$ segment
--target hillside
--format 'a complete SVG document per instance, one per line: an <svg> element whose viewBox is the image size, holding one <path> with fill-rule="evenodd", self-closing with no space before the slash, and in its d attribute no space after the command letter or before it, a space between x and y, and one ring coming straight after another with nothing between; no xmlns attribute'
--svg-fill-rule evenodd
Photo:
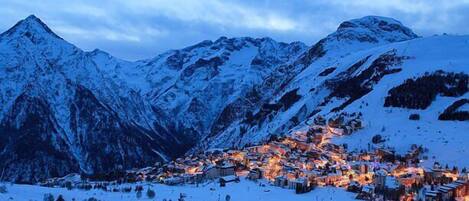
<svg viewBox="0 0 469 201"><path fill-rule="evenodd" d="M467 156L467 143L468 137L465 132L469 127L467 115L456 121L447 121L439 120L439 115L455 101L467 98L468 84L468 61L465 55L469 50L469 36L437 36L420 38L413 34L404 39L393 41L366 42L356 40L357 37L342 38L337 36L341 33L342 24L336 33L330 35L311 48L308 52L314 52L320 43L324 53L313 58L311 64L304 68L272 99L257 109L252 110L253 117L248 116L221 132L216 137L206 141L209 147L221 147L228 146L232 143L242 146L256 141L268 139L270 135L280 135L284 133L291 133L297 130L307 130L313 119L319 115L332 119L343 113L361 113L365 129L356 134L338 139L336 143L347 143L350 147L359 149L366 148L372 137L378 134L385 136L388 140L385 144L395 147L402 152L407 151L412 144L427 146L435 160L467 166L467 161L461 159ZM409 95L399 104L385 105L386 99L391 99L394 89L410 81L429 76L434 74L440 81L422 81L420 89L416 86L407 87ZM419 114L422 118L417 121L409 120L410 114ZM289 100L288 107L282 107L284 100ZM425 104L421 107L411 107L415 104ZM451 82L444 84L446 75ZM441 82L443 85L430 84ZM303 65L297 61L293 64ZM441 152L448 149L452 151Z"/></svg>
<svg viewBox="0 0 469 201"><path fill-rule="evenodd" d="M284 43L268 38L220 38L214 41L206 41L178 50L171 50L149 59L132 62L119 59L101 50L83 51L56 35L38 18L30 16L0 35L0 105L0 166L4 180L20 182L34 182L75 172L91 175L147 166L159 161L168 161L185 153L214 148L240 147L261 142L275 135L284 135L299 130L306 130L316 116L334 118L343 114L360 114L365 128L352 135L334 139L334 143L346 143L350 149L365 149L375 135L382 135L386 141L379 146L389 145L404 153L413 143L427 147L432 160L469 167L467 160L461 160L468 155L469 129L467 105L469 36L442 36L420 37L398 21L390 18L370 16L341 23L336 31L310 47L300 42ZM419 120L410 120L410 115L419 116Z"/></svg>

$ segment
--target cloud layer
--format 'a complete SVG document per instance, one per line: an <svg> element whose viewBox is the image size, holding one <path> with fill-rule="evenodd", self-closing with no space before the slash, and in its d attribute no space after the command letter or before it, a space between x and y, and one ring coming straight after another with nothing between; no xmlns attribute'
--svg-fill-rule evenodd
<svg viewBox="0 0 469 201"><path fill-rule="evenodd" d="M2 18L0 22L0 30L4 31L20 20L31 14L35 14L47 24L59 35L85 50L90 50L97 48L107 51L114 55L131 60L149 58L169 49L181 48L208 39L213 40L221 36L236 37L240 36L263 37L267 36L284 42L302 41L310 45L335 30L339 23L343 21L368 15L379 15L391 17L399 20L420 35L426 35L446 33L459 34L469 34L469 1L465 0L457 1L419 0L411 1L397 0L393 1L383 0L363 0L359 1L333 0L316 1L300 0L283 1L218 0L206 0L202 1L190 0L146 0L133 1L123 0L108 0L94 1L90 0L74 1L49 0L41 1L19 0L2 0L0 11Z"/></svg>

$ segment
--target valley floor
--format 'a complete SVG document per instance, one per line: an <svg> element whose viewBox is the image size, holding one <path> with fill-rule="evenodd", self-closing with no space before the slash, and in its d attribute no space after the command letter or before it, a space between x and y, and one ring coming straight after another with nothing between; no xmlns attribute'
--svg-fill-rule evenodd
<svg viewBox="0 0 469 201"><path fill-rule="evenodd" d="M175 201L179 199L181 193L186 194L185 201L224 201L227 194L231 197L230 201L284 201L288 200L303 201L343 201L354 200L355 194L347 192L343 189L331 187L319 187L308 193L304 194L295 194L294 190L276 187L264 182L265 186L261 186L261 182L253 182L242 178L240 183L230 183L225 187L220 187L218 183L214 182L201 185L197 187L193 185L173 186L168 186L160 184L142 183L144 189L142 193L142 197L138 199L134 191L129 193L117 192L107 192L95 189L87 191L74 189L75 190L68 190L64 188L50 188L30 185L6 184L8 193L0 194L0 201L27 201L31 200L43 201L44 194L51 193L56 198L60 193L68 201L74 200L81 201L93 197L99 200L106 201L114 201L118 200L133 201L137 201L154 200L161 201L165 199ZM146 195L147 188L153 189L156 193L155 199L149 199Z"/></svg>

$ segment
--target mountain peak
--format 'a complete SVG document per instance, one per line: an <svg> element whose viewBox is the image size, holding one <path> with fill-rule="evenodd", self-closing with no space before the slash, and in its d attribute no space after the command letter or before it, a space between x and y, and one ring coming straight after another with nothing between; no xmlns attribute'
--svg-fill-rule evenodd
<svg viewBox="0 0 469 201"><path fill-rule="evenodd" d="M411 29L405 26L400 22L392 18L379 16L365 16L365 17L349 20L344 22L340 24L336 31L333 35L340 40L357 40L360 42L365 42L374 43L385 42L387 43L392 42L396 42L413 39L419 37Z"/></svg>
<svg viewBox="0 0 469 201"><path fill-rule="evenodd" d="M37 17L33 14L30 15L26 18L23 20L28 22L30 21L39 22L43 23L42 22L38 17Z"/></svg>
<svg viewBox="0 0 469 201"><path fill-rule="evenodd" d="M61 39L63 39L57 35L43 22L37 17L35 15L31 15L26 18L22 20L17 23L11 28L5 32L0 35L0 37L7 36L11 37L20 36L24 36L28 37L35 36L35 37L40 36L44 36L46 35Z"/></svg>
<svg viewBox="0 0 469 201"><path fill-rule="evenodd" d="M338 30L347 28L352 27L356 27L360 26L365 27L370 27L382 25L391 24L395 24L401 26L403 26L401 22L392 18L379 16L366 16L361 18L353 19L343 22L339 25Z"/></svg>

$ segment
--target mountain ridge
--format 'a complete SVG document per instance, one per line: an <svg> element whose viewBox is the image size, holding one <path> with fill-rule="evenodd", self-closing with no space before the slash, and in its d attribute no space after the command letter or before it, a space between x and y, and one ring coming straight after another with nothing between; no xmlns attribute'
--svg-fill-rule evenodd
<svg viewBox="0 0 469 201"><path fill-rule="evenodd" d="M466 47L468 39L448 36L421 38L395 19L383 17L371 16L346 21L340 24L337 30L310 47L300 42L282 43L267 37L261 38L242 37L236 38L221 37L213 41L207 40L182 49L168 51L149 59L132 62L119 59L104 51L98 49L86 52L60 38L33 14L0 35L0 103L4 106L0 114L0 158L8 159L11 155L19 156L9 163L0 163L0 168L6 171L4 179L19 182L36 182L48 177L61 176L67 173L99 174L145 166L158 161L166 161L190 151L194 152L210 148L240 147L252 143L257 143L269 137L307 128L308 122L318 115L330 118L345 112L351 113L361 111L366 119L372 116L368 110L362 110L370 95L384 98L390 88L402 84L404 78L419 77L437 70L436 64L447 65L444 61L450 61L452 66L445 69L450 72L461 71L466 76L464 53L469 52ZM39 140L40 147L50 147L35 157L26 158L25 145ZM62 171L43 171L40 164L60 163ZM417 50L418 46L430 47L437 46L441 48L429 51L429 57ZM394 109L374 104L379 112L383 107L383 113ZM467 87L462 88L464 95L448 99L466 98ZM376 132L376 126L368 125L370 134ZM366 140L369 132L356 138ZM456 123L456 128L460 129L468 126ZM18 140L17 135L23 135L28 140ZM412 64L421 68L409 70ZM403 128L411 124L405 121ZM441 55L446 51L452 55ZM422 122L423 127L431 127Z"/></svg>

